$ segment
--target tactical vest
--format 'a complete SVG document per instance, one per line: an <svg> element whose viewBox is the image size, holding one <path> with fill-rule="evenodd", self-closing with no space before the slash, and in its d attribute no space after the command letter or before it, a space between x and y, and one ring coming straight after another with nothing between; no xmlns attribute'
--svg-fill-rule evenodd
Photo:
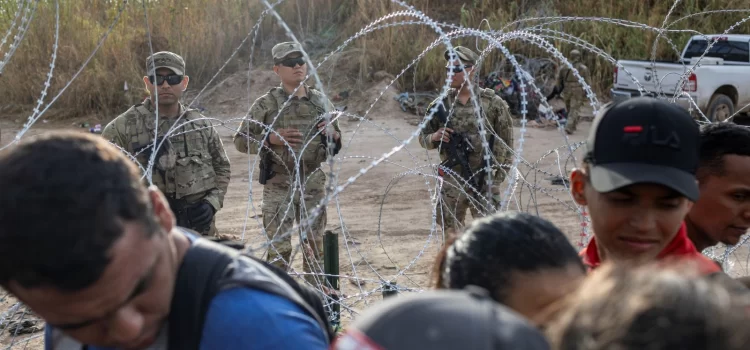
<svg viewBox="0 0 750 350"><path fill-rule="evenodd" d="M317 124L325 120L324 115L327 111L325 103L321 94L312 88L308 88L309 94L309 99L294 98L284 105L288 98L283 88L277 87L269 90L269 95L276 104L276 108L272 109L264 123L268 125L276 119L273 129L294 128L302 132L302 145L293 147L294 155L290 152L287 145L271 145L271 150L279 157L272 157L274 162L287 167L282 171L276 169L279 174L286 174L295 167L295 155L306 173L310 173L326 160L326 146L317 130ZM281 106L284 106L280 114L278 110Z"/></svg>
<svg viewBox="0 0 750 350"><path fill-rule="evenodd" d="M196 110L188 110L178 122L181 126L173 131L157 150L152 175L152 181L167 197L177 199L211 190L217 187L216 177L209 148L210 126L206 121L188 122L202 117ZM155 114L142 103L133 107L132 113L127 113L123 137L127 143L126 150L135 156L143 169L147 169L153 148L155 123L154 122ZM175 119L160 119L157 141L161 142L165 133L174 123Z"/></svg>
<svg viewBox="0 0 750 350"><path fill-rule="evenodd" d="M469 157L469 165L476 169L486 166L483 156L483 150L481 137L479 133L479 126L476 114L475 113L473 100L468 100L466 105L462 105L455 101L455 91L450 91L445 108L452 111L449 116L449 121L452 125L453 132L464 133L471 143L475 151ZM479 91L480 101L480 112L482 116L481 120L485 122L484 127L487 132L487 137L488 144L494 137L489 131L491 126L494 125L494 119L490 120L486 113L489 109L490 102L496 95L492 89L482 89ZM445 160L446 156L446 151L444 148L441 152L441 160Z"/></svg>

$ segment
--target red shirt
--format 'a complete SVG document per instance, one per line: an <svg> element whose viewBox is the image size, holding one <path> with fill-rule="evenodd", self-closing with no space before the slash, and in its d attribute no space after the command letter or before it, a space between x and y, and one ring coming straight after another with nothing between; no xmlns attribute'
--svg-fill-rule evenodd
<svg viewBox="0 0 750 350"><path fill-rule="evenodd" d="M692 242L688 237L685 223L683 222L680 227L677 234L669 244L658 254L657 259L672 258L684 258L694 260L700 263L698 267L702 273L708 274L722 271L720 266L700 253ZM583 261L590 271L598 267L602 262L599 256L595 237L590 240L587 247L582 250L579 254Z"/></svg>

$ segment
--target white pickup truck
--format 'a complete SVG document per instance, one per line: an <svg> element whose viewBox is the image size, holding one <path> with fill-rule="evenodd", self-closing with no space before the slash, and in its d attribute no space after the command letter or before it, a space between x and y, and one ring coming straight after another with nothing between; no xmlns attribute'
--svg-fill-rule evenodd
<svg viewBox="0 0 750 350"><path fill-rule="evenodd" d="M693 111L696 106L710 121L721 121L733 115L735 111L750 104L750 35L696 35L690 39L682 52L681 58L678 62L619 60L614 72L614 82L611 94L613 102L641 95L633 77L639 81L647 95L671 100L677 95L676 103L687 109L691 104L690 99L694 100ZM685 73L697 63L695 69L684 78ZM618 69L619 65L632 74L632 78L622 68ZM713 46L706 52L707 47L713 42ZM683 92L691 97L685 96Z"/></svg>

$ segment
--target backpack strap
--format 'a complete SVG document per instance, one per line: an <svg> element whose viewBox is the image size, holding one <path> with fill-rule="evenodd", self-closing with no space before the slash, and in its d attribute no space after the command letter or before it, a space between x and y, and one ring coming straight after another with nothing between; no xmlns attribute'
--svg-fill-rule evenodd
<svg viewBox="0 0 750 350"><path fill-rule="evenodd" d="M271 270L266 263L249 256L242 255L227 268L231 271L228 276L219 282L217 293L224 290L240 287L259 290L289 299L301 308L319 324L320 328L326 332L329 343L332 339L333 332L319 296L314 292L301 286L290 276L281 270ZM311 306L316 303L318 307Z"/></svg>
<svg viewBox="0 0 750 350"><path fill-rule="evenodd" d="M327 334L329 343L333 338L334 334L324 310L322 300L311 291L304 289L282 270L269 268L272 266L250 256L242 255L238 250L198 237L187 252L179 270L169 318L169 350L199 350L205 318L213 298L222 291L238 287L258 290L286 298L294 303L314 319Z"/></svg>
<svg viewBox="0 0 750 350"><path fill-rule="evenodd" d="M169 319L169 339L168 346L170 350L199 350L203 326L211 300L218 290L218 283L226 274L227 266L231 264L233 257L227 254L221 245L210 243L202 239L198 238L187 251L178 272L171 304Z"/></svg>

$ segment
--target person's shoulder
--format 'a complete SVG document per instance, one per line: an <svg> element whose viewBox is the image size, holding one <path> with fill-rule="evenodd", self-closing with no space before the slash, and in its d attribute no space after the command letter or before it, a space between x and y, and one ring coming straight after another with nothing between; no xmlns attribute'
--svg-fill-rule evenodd
<svg viewBox="0 0 750 350"><path fill-rule="evenodd" d="M494 99L494 97L499 97L495 92L493 89L487 88L479 88L480 95L484 98L490 99Z"/></svg>
<svg viewBox="0 0 750 350"><path fill-rule="evenodd" d="M213 298L207 314L203 332L202 348L219 348L219 343L235 348L252 345L253 348L292 348L327 349L326 333L312 317L305 313L302 308L286 298L260 290L239 287L222 291ZM258 346L259 341L268 346Z"/></svg>
<svg viewBox="0 0 750 350"><path fill-rule="evenodd" d="M298 312L304 314L303 309L290 300L281 296L264 291L255 289L238 287L225 290L217 294L212 301L212 306L225 311L229 314L231 314L238 309L251 309L253 312L243 317L259 318L278 317L290 311Z"/></svg>
<svg viewBox="0 0 750 350"><path fill-rule="evenodd" d="M125 125L141 117L142 113L137 109L143 105L141 104L136 104L127 109L127 110L116 117L105 126L105 129L114 129L119 131L124 129Z"/></svg>
<svg viewBox="0 0 750 350"><path fill-rule="evenodd" d="M148 111L145 106L141 103L134 105L129 108L124 112L117 116L114 120L117 121L122 121L135 118L141 117L144 113Z"/></svg>
<svg viewBox="0 0 750 350"><path fill-rule="evenodd" d="M208 127L213 126L211 120L206 117L199 109L193 108L188 108L184 106L186 111L185 114L185 118L192 123L197 127Z"/></svg>
<svg viewBox="0 0 750 350"><path fill-rule="evenodd" d="M283 94L282 89L278 87L274 87L264 94L258 97L255 101L253 105L254 108L264 110L268 110L276 107L277 103L277 99L284 98Z"/></svg>
<svg viewBox="0 0 750 350"><path fill-rule="evenodd" d="M693 255L693 259L698 262L698 269L704 274L723 273L722 266L715 261L696 251Z"/></svg>
<svg viewBox="0 0 750 350"><path fill-rule="evenodd" d="M308 90L310 95L310 99L312 102L320 107L325 107L331 103L327 96L322 92L321 91L311 87L309 87Z"/></svg>
<svg viewBox="0 0 750 350"><path fill-rule="evenodd" d="M482 88L481 93L482 98L488 100L491 107L494 107L500 110L509 110L509 107L506 101L496 94L494 90Z"/></svg>

